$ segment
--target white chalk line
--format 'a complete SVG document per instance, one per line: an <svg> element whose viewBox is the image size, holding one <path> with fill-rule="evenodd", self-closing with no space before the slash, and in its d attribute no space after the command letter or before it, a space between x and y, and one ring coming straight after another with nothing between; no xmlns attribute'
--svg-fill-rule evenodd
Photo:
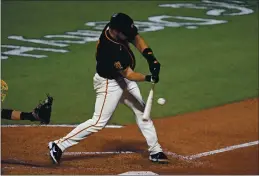
<svg viewBox="0 0 259 176"><path fill-rule="evenodd" d="M216 154L225 152L230 151L241 148L250 147L248 146L258 145L259 143L259 141L252 141L254 142L249 142L247 143L230 146L223 148L211 151L201 153L193 155L188 156L180 155L176 153L172 152L166 152L164 153L170 156L174 156L173 157L185 160L192 160L207 156L214 155ZM142 152L124 151L110 151L106 152L65 152L64 155L73 155L71 156L76 155L97 155L114 154L127 154L140 153Z"/></svg>
<svg viewBox="0 0 259 176"><path fill-rule="evenodd" d="M1 125L1 127L5 127L9 128L12 127L10 128L15 127L77 127L79 124L70 125L66 124L57 124L43 125L39 125L35 124L29 125L15 124L11 124L13 125ZM123 128L123 126L119 125L106 125L105 128Z"/></svg>
<svg viewBox="0 0 259 176"><path fill-rule="evenodd" d="M136 153L138 152L128 151L110 151L106 152L64 152L63 156L64 155L70 156L83 155L98 155L113 154L131 154Z"/></svg>
<svg viewBox="0 0 259 176"><path fill-rule="evenodd" d="M67 156L71 156L86 155L99 155L114 154L131 154L144 153L141 151L108 151L106 152L64 152L63 155ZM184 159L188 160L188 157L171 152L163 152L166 153L168 155L172 156L176 158Z"/></svg>
<svg viewBox="0 0 259 176"><path fill-rule="evenodd" d="M193 155L189 156L189 159L195 159L203 157L212 155L225 152L230 151L241 148L250 147L248 146L258 145L259 143L259 141L252 141L254 142L250 142L236 145L230 146L223 148L211 151L206 152Z"/></svg>

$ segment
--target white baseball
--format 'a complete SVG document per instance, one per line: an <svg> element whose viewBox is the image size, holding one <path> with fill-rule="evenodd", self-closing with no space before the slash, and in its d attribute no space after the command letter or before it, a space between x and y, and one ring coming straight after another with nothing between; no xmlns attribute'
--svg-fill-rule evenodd
<svg viewBox="0 0 259 176"><path fill-rule="evenodd" d="M163 98L159 98L157 101L158 104L163 105L165 104L166 100Z"/></svg>

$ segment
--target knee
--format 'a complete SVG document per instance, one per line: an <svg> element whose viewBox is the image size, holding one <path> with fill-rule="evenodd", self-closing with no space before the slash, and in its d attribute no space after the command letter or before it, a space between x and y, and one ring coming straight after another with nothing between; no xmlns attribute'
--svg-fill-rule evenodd
<svg viewBox="0 0 259 176"><path fill-rule="evenodd" d="M99 130L103 129L106 125L108 121L109 120L106 120L101 117L100 118L96 118L90 119L91 123L90 122L91 126L92 126L96 129Z"/></svg>
<svg viewBox="0 0 259 176"><path fill-rule="evenodd" d="M92 119L91 119L87 120L87 121L83 123L78 126L79 129L84 129L89 132L97 132L101 130L105 127L106 124L100 121L96 121Z"/></svg>
<svg viewBox="0 0 259 176"><path fill-rule="evenodd" d="M102 130L106 125L106 123L102 121L98 121L98 122L92 125L92 130L95 132Z"/></svg>

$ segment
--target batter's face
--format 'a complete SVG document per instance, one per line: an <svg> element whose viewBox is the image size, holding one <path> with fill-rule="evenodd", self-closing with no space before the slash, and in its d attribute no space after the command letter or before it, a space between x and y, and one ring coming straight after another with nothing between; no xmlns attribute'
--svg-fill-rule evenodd
<svg viewBox="0 0 259 176"><path fill-rule="evenodd" d="M110 31L114 38L116 38L116 40L120 40L123 41L127 40L127 38L123 33L118 31L119 30L114 29L110 29Z"/></svg>
<svg viewBox="0 0 259 176"><path fill-rule="evenodd" d="M117 38L120 40L127 40L127 38L123 33L119 32L117 34Z"/></svg>

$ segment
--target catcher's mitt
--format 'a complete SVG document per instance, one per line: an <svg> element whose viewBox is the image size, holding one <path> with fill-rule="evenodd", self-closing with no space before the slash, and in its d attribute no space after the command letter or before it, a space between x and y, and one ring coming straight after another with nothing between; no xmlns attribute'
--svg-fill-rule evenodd
<svg viewBox="0 0 259 176"><path fill-rule="evenodd" d="M48 93L47 95L47 99L46 97L45 101L41 102L32 112L33 116L36 117L34 118L38 120L42 123L40 124L49 124L51 115L53 99L53 97L51 97Z"/></svg>

